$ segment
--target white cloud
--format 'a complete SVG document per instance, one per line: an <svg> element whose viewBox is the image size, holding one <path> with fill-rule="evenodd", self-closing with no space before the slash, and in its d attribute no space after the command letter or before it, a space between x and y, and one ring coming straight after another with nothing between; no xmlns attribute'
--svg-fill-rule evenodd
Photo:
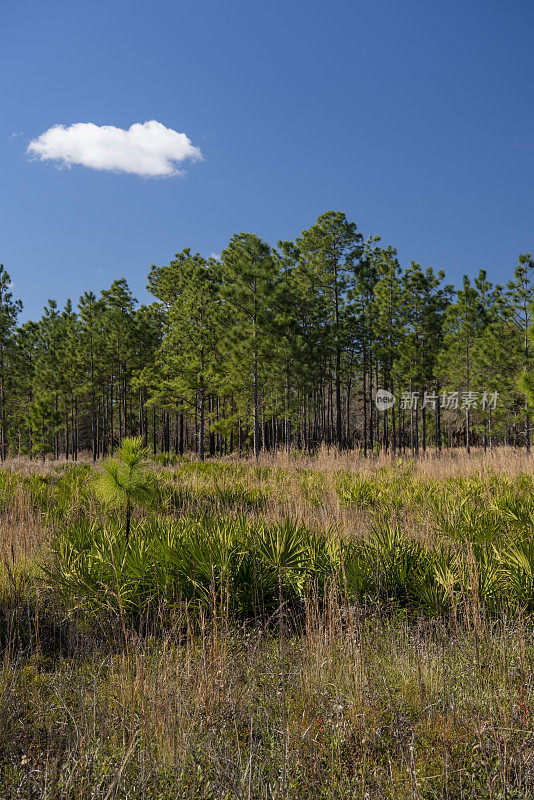
<svg viewBox="0 0 534 800"><path fill-rule="evenodd" d="M218 261L221 259L221 253L213 252L212 251L209 255L209 257L214 259Z"/></svg>
<svg viewBox="0 0 534 800"><path fill-rule="evenodd" d="M69 167L78 164L94 169L130 173L148 177L168 177L181 173L178 166L188 159L193 161L203 158L200 149L194 146L186 135L175 131L154 120L141 123L136 123L126 130L113 126L101 126L91 123L77 123L70 126L55 125L30 142L26 152L42 160L52 160Z"/></svg>

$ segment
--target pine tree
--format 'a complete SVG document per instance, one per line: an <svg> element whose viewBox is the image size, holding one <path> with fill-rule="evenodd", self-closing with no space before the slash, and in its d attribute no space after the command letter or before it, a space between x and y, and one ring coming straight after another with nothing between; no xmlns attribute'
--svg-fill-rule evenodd
<svg viewBox="0 0 534 800"><path fill-rule="evenodd" d="M100 357L103 350L103 317L105 309L105 304L102 300L98 300L93 292L85 292L80 298L78 305L80 334L80 353L82 364L82 369L85 377L84 386L89 395L91 421L90 419L91 441L91 446L93 461L97 459L99 452L97 401L98 380Z"/></svg>
<svg viewBox="0 0 534 800"><path fill-rule="evenodd" d="M60 328L59 361L60 365L59 384L59 392L64 434L64 450L67 460L71 454L73 459L77 459L78 451L78 401L82 396L84 386L83 364L81 358L80 328L78 318L73 310L70 298L66 303L60 319Z"/></svg>
<svg viewBox="0 0 534 800"><path fill-rule="evenodd" d="M373 401L373 374L376 326L376 317L375 286L378 279L378 272L377 265L380 258L380 237L374 235L369 237L364 243L362 256L356 270L356 282L354 287L349 293L354 313L361 326L361 359L363 422L363 442L364 456L367 456L368 448L373 450L374 446Z"/></svg>
<svg viewBox="0 0 534 800"><path fill-rule="evenodd" d="M265 368L273 333L273 303L278 272L277 263L269 246L258 237L252 234L243 233L234 235L221 255L222 299L231 314L223 332L226 350L225 367L227 384L234 395L242 391L252 402L253 451L255 458L259 458L260 444L260 372Z"/></svg>
<svg viewBox="0 0 534 800"><path fill-rule="evenodd" d="M96 491L103 501L115 508L123 509L125 514L125 540L129 541L131 525L131 513L133 507L148 505L154 497L154 483L152 474L148 470L148 465L147 461L148 453L140 437L123 439L116 459L107 459L102 466L102 472L95 481L95 487Z"/></svg>
<svg viewBox="0 0 534 800"><path fill-rule="evenodd" d="M505 414L510 421L511 416L515 416L518 400L516 377L520 372L522 352L520 339L509 320L510 310L507 306L501 285L494 288L488 280L486 270L480 270L475 283L484 313L485 327L475 346L474 370L477 376L479 386L483 391L483 398L478 414L482 421L483 446L485 451L489 445L492 450L497 423L502 421ZM499 407L492 408L492 397L499 398Z"/></svg>
<svg viewBox="0 0 534 800"><path fill-rule="evenodd" d="M54 429L54 443L53 450L55 460L59 458L59 429L57 421L59 417L59 399L61 379L61 357L62 339L61 320L56 301L50 298L39 324L39 346L35 379L35 393L36 413L41 414L45 420L44 409L48 410L48 404L51 396L53 400L53 419L50 423ZM42 399L43 406L38 405Z"/></svg>
<svg viewBox="0 0 534 800"><path fill-rule="evenodd" d="M11 279L4 266L0 264L0 461L4 461L8 454L8 443L7 390L9 380L12 373L12 367L14 344L14 335L17 318L22 308L22 303L18 300L14 300L11 291Z"/></svg>
<svg viewBox="0 0 534 800"><path fill-rule="evenodd" d="M355 271L355 264L360 258L363 252L361 235L358 231L356 224L348 221L344 213L330 211L320 216L314 226L303 233L296 242L300 253L300 261L317 274L326 303L327 323L332 354L333 376L335 387L335 436L337 444L341 446L343 442L341 384L341 367L344 333L342 321L344 317L342 311Z"/></svg>
<svg viewBox="0 0 534 800"><path fill-rule="evenodd" d="M396 250L390 247L379 251L376 263L378 279L374 286L375 324L375 356L381 368L383 388L389 391L394 395L395 391L394 379L395 377L394 366L399 347L404 337L405 320L404 297L400 277L400 266L398 262ZM397 439L395 409L394 404L391 410L391 418L392 450L396 451ZM383 425L384 431L384 446L387 451L389 444L388 413L386 409L384 413Z"/></svg>
<svg viewBox="0 0 534 800"><path fill-rule="evenodd" d="M34 398L35 377L38 363L40 326L35 322L27 322L17 329L14 335L13 358L13 381L11 415L11 428L18 430L19 452L28 452L31 458L33 445L28 418L28 410Z"/></svg>
<svg viewBox="0 0 534 800"><path fill-rule="evenodd" d="M57 438L60 428L60 416L57 406L57 393L43 389L35 395L29 407L27 423L31 433L32 449L32 454L41 456L44 463L47 454L52 451L57 459Z"/></svg>
<svg viewBox="0 0 534 800"><path fill-rule="evenodd" d="M187 248L168 266L153 270L149 283L152 292L167 305L167 321L165 333L157 358L159 369L159 384L152 389L152 401L168 408L176 409L183 400L190 405L197 405L199 422L198 429L198 453L201 461L205 456L206 407L208 396L217 392L217 370L220 358L218 343L220 336L219 306L221 302L220 287L220 266L213 258L207 261L198 254L192 255Z"/></svg>
<svg viewBox="0 0 534 800"><path fill-rule="evenodd" d="M534 298L534 261L530 253L519 255L518 264L515 270L513 280L508 283L505 301L505 316L516 329L523 348L523 355L521 368L524 376L528 374L532 359L532 355L529 338L529 330L532 324L534 316L533 308ZM530 454L531 445L529 408L527 395L524 402L524 435L526 450ZM528 379L523 378L523 383Z"/></svg>
<svg viewBox="0 0 534 800"><path fill-rule="evenodd" d="M153 303L148 306L142 306L136 309L134 320L134 330L132 360L132 391L136 392L137 418L137 432L142 438L146 447L148 443L148 421L146 405L149 387L155 387L161 378L162 372L158 362L158 352L162 342L165 320L164 312L160 303Z"/></svg>
<svg viewBox="0 0 534 800"><path fill-rule="evenodd" d="M471 283L468 277L464 276L462 289L457 292L456 302L447 309L444 344L437 360L436 374L443 386L447 385L462 395L460 409L465 410L465 451L470 454L471 442L471 393L473 389L473 379L475 372L478 339L485 329L486 319L483 306L478 293Z"/></svg>
<svg viewBox="0 0 534 800"><path fill-rule="evenodd" d="M404 301L406 313L406 336L399 349L397 356L397 369L405 388L411 393L415 388L417 400L421 399L422 445L425 451L427 442L427 395L431 398L430 407L435 413L435 441L437 450L441 449L441 427L439 393L440 389L439 382L435 380L435 363L443 341L443 329L447 307L450 303L453 287L449 285L442 287L444 273L440 271L436 275L430 266L423 270L419 264L413 262L403 275ZM419 401L414 408L411 402L411 448L417 452L419 446ZM413 424L415 415L415 430Z"/></svg>
<svg viewBox="0 0 534 800"><path fill-rule="evenodd" d="M110 452L114 453L115 437L120 442L126 435L128 427L128 394L127 389L131 377L132 367L131 361L134 344L134 310L136 301L125 279L121 279L113 282L108 290L102 291L102 299L105 305L104 322L103 326L106 339L106 355L109 373L109 418ZM117 422L117 438L115 434L115 418Z"/></svg>

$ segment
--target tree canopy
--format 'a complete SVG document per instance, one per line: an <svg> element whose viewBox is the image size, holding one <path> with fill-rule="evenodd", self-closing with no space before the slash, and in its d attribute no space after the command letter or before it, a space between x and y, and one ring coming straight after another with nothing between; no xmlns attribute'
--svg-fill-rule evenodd
<svg viewBox="0 0 534 800"><path fill-rule="evenodd" d="M219 259L205 258L188 246L166 265L152 266L147 281L155 302L140 306L123 277L97 295L85 291L75 308L69 299L62 309L50 298L39 321L17 324L23 303L13 297L10 274L0 265L0 458L21 454L74 458L83 450L95 458L111 455L125 438L136 436L156 454L195 452L203 460L206 455L300 449L311 451L322 446L415 453L428 448L512 445L530 447L530 409L534 396L532 331L534 291L534 261L529 253L521 254L506 286L493 286L482 269L475 277L465 276L459 288L444 283L444 272L412 262L403 268L393 245L383 245L377 235L364 237L344 213L329 211L293 240L272 246L253 233L234 234ZM384 408L377 401L377 390L388 400Z"/></svg>

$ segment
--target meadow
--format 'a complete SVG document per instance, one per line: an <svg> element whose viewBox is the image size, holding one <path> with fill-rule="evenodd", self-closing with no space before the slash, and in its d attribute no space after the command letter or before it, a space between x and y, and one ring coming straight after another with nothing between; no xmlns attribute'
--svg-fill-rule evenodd
<svg viewBox="0 0 534 800"><path fill-rule="evenodd" d="M1 564L0 797L89 798L529 798L534 796L533 666L534 662L534 459L502 447L490 455L449 453L418 459L363 458L338 452L268 456L254 460L162 458L146 466L151 492L132 512L131 528L126 536L123 510L111 506L94 489L101 467L90 463L9 461L0 472Z"/></svg>

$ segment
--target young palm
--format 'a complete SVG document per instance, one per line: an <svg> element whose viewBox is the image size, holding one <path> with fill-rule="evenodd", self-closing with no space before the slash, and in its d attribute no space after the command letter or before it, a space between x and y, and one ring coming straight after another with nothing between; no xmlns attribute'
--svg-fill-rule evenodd
<svg viewBox="0 0 534 800"><path fill-rule="evenodd" d="M152 499L154 492L154 485L153 478L147 470L147 461L148 451L142 446L142 438L127 438L123 440L116 458L107 460L102 464L103 471L96 480L95 488L102 500L111 506L125 511L126 534L126 541L129 541L132 507L138 505L146 505Z"/></svg>

